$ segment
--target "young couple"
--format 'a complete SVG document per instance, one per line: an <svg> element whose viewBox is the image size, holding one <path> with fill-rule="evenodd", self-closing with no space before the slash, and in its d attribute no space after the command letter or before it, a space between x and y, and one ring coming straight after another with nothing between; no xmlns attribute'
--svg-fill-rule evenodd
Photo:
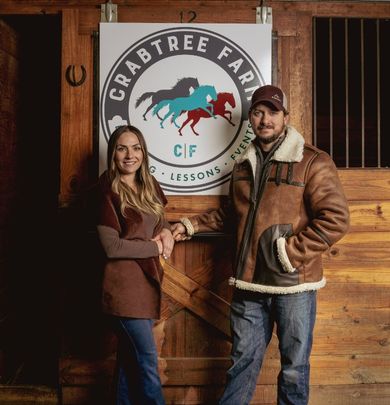
<svg viewBox="0 0 390 405"><path fill-rule="evenodd" d="M134 126L122 126L115 130L108 143L107 169L99 179L99 212L97 230L106 258L102 297L103 311L111 316L118 341L115 387L115 405L165 404L157 366L157 353L152 331L154 319L159 319L163 270L158 257L170 258L175 241L190 239L195 232L228 230L235 235L234 277L229 280L235 290L231 306L232 349L231 356L232 364L227 373L227 381L219 404L247 405L252 398L266 349L271 339L274 324L276 324L281 358L281 368L278 378L278 405L307 405L309 396L309 363L316 312L316 291L325 285L322 268L321 255L348 231L349 211L335 165L328 154L306 143L297 130L288 125L287 98L280 88L268 85L259 88L252 95L249 118L255 137L242 159L236 162L231 175L229 205L223 209L183 219L172 225L164 219L164 207L167 201L161 188L149 171L147 147L142 133Z"/></svg>

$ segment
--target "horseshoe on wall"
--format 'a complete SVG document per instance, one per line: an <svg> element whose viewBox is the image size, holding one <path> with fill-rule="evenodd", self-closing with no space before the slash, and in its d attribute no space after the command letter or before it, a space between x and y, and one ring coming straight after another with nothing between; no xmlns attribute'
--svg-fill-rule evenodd
<svg viewBox="0 0 390 405"><path fill-rule="evenodd" d="M75 69L75 65L69 65L66 70L65 76L67 81L71 86L76 87L81 86L84 82L86 78L86 70L84 66L85 65L81 65L81 76L80 80L76 81Z"/></svg>

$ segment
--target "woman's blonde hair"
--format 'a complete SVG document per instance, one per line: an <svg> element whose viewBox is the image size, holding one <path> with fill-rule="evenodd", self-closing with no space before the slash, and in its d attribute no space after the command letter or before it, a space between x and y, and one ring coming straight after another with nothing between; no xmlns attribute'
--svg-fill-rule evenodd
<svg viewBox="0 0 390 405"><path fill-rule="evenodd" d="M110 182L112 190L120 196L121 206L121 214L126 217L125 213L126 207L135 208L142 212L154 214L161 223L163 216L164 206L157 193L153 178L149 170L149 161L147 148L145 139L141 131L137 128L131 125L125 125L117 128L111 135L108 143L107 156L107 160L108 178ZM139 141L143 154L143 161L136 173L136 180L138 188L138 193L135 193L125 182L121 181L121 175L115 161L115 155L117 143L120 136L127 131L136 135Z"/></svg>

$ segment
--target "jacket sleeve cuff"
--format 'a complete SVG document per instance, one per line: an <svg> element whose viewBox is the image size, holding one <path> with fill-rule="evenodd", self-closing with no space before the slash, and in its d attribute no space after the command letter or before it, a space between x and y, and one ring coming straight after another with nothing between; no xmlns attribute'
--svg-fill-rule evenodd
<svg viewBox="0 0 390 405"><path fill-rule="evenodd" d="M282 237L276 240L277 248L277 252L278 258L283 268L286 272L291 273L295 272L296 270L292 265L288 257L286 250L286 239Z"/></svg>
<svg viewBox="0 0 390 405"><path fill-rule="evenodd" d="M180 217L180 221L184 226L186 230L186 233L188 237L192 237L194 235L195 231L194 227L192 223L189 218L185 217L181 218Z"/></svg>

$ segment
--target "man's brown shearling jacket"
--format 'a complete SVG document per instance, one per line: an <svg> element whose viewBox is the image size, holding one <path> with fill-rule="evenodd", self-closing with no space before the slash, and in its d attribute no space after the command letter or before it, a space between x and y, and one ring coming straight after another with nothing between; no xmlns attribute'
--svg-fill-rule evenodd
<svg viewBox="0 0 390 405"><path fill-rule="evenodd" d="M234 166L231 178L229 202L228 206L215 211L190 218L196 232L227 230L235 236L235 253L234 276L229 279L230 284L240 289L273 294L286 294L319 289L325 285L321 255L345 235L349 226L349 212L347 202L334 163L328 154L305 142L303 137L291 126L287 126L285 135L265 159L257 152L257 148L253 142Z"/></svg>

